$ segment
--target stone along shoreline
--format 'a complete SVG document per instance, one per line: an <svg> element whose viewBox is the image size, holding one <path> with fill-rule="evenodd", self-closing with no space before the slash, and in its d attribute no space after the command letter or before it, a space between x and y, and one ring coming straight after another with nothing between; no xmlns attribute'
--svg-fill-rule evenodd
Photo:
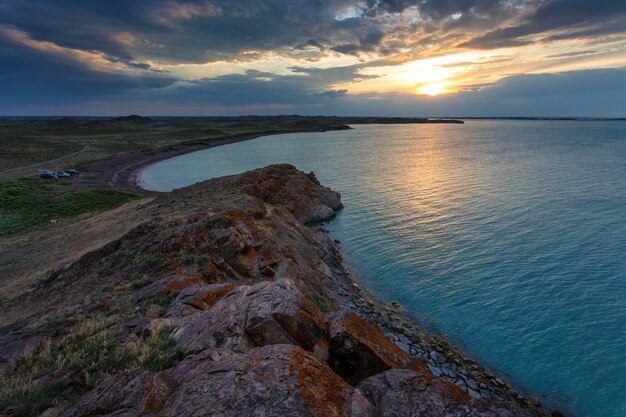
<svg viewBox="0 0 626 417"><path fill-rule="evenodd" d="M22 299L36 312L0 330L0 366L4 368L3 383L18 393L0 403L0 415L127 416L245 416L529 416L561 414L541 408L535 399L521 396L513 388L442 339L428 334L401 315L401 305L383 306L353 281L343 264L337 241L333 242L318 222L329 221L341 206L340 195L321 185L313 174L305 174L288 165L277 165L239 175L210 180L162 196L140 208L146 221L122 237L45 278ZM26 400L47 391L52 400L39 399L36 408Z"/></svg>

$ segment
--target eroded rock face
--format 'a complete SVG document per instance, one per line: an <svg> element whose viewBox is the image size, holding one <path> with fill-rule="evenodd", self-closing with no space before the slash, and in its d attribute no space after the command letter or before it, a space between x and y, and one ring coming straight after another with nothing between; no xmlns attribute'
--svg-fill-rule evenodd
<svg viewBox="0 0 626 417"><path fill-rule="evenodd" d="M474 400L468 401L464 392L451 390L448 384L439 379L428 379L413 371L407 370L391 369L366 379L356 386L371 403L373 412L370 417L418 417L423 416L488 417L525 417L530 415L527 411L523 410L513 403L494 398L488 401L484 400Z"/></svg>
<svg viewBox="0 0 626 417"><path fill-rule="evenodd" d="M149 384L156 377L147 371L135 369L130 371L124 372L104 382L82 398L73 408L67 411L65 415L69 417L81 417L106 415L124 411L130 415L138 415L142 412L153 408L150 402Z"/></svg>
<svg viewBox="0 0 626 417"><path fill-rule="evenodd" d="M320 185L313 174L303 174L290 165L277 165L236 176L217 179L176 191L146 206L147 223L65 270L58 273L31 296L45 298L47 291L73 286L74 294L82 285L93 289L85 300L103 298L102 284L110 284L106 308L94 309L92 301L68 302L71 312L84 311L109 320L104 331L114 335L119 348L138 346L165 327L184 351L185 357L158 372L139 369L122 369L81 397L68 409L49 410L49 414L75 417L220 416L249 416L384 417L395 416L516 417L529 416L512 402L498 399L475 401L455 385L433 376L427 365L392 343L374 323L340 308L337 301L329 297L346 278L339 251L324 231L314 231L303 224L330 219L341 206L340 195ZM33 344L62 333L58 324L47 326L42 334L16 332L27 324L18 324L0 329L0 369ZM88 374L93 364L87 363L71 372Z"/></svg>
<svg viewBox="0 0 626 417"><path fill-rule="evenodd" d="M334 212L342 207L340 194L321 185L313 173L306 175L289 175L295 167L287 164L270 166L260 175L260 171L253 171L242 175L239 181L243 182L245 191L251 195L257 197L270 204L285 206L303 224L328 220L335 216Z"/></svg>
<svg viewBox="0 0 626 417"><path fill-rule="evenodd" d="M239 352L245 352L253 347L271 344L294 344L310 351L319 343L324 331L323 317L317 308L301 294L293 282L286 280L279 280L272 282L262 282L253 286L238 286L214 305L211 309L193 316L192 320L182 321L178 336L180 342L188 352L199 352L210 347L226 348Z"/></svg>
<svg viewBox="0 0 626 417"><path fill-rule="evenodd" d="M219 351L205 352L201 355L189 358L173 369L159 373L135 370L124 373L109 380L81 399L66 415L72 417L114 415L136 416L153 415L167 417L214 416L226 417L231 416L300 416L304 417L361 416L369 412L370 405L363 395L340 378L322 361L314 355L292 345L273 345L253 349L245 354L223 356Z"/></svg>
<svg viewBox="0 0 626 417"><path fill-rule="evenodd" d="M218 362L201 361L190 373L178 374L178 368L171 371L174 377L181 380L181 385L168 400L160 415L176 417L191 416L281 416L350 416L355 390L332 372L328 366L312 354L292 345L274 345L254 349L244 355L233 356Z"/></svg>
<svg viewBox="0 0 626 417"><path fill-rule="evenodd" d="M329 350L331 357L331 365L339 375L351 384L355 385L366 378L392 368L413 370L424 378L431 379L432 375L427 366L423 361L408 354L386 338L375 324L358 316L350 311L345 309L338 312L330 313L326 316Z"/></svg>
<svg viewBox="0 0 626 417"><path fill-rule="evenodd" d="M168 316L173 317L182 317L202 311L208 310L221 299L233 291L235 287L233 284L215 284L211 285L203 283L197 283L183 289L169 307Z"/></svg>
<svg viewBox="0 0 626 417"><path fill-rule="evenodd" d="M375 412L371 417L422 416L443 416L453 412L467 398L464 392L453 390L439 379L427 378L413 371L402 369L391 369L366 379L356 386L373 405Z"/></svg>

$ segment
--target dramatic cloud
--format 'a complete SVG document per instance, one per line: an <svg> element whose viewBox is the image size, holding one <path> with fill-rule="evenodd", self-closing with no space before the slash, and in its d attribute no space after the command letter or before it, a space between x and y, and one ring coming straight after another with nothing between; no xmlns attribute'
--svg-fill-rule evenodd
<svg viewBox="0 0 626 417"><path fill-rule="evenodd" d="M615 0L340 0L151 0L136 2L113 0L72 1L68 0L0 0L0 110L6 114L56 108L101 110L134 107L138 113L147 113L137 106L173 112L220 113L249 110L280 113L291 109L309 113L377 113L415 103L424 114L429 113L422 102L436 109L440 102L474 101L500 90L512 95L506 104L513 109L525 90L503 88L522 79L542 91L561 80L574 80L572 73L586 74L586 94L593 95L609 82L604 73L586 70L626 67L626 2ZM606 105L607 112L626 112L626 103L621 110ZM428 98L422 94L442 94L446 97ZM590 108L580 114L595 112L599 107ZM556 96L567 97L564 87ZM563 108L571 108L570 103L563 101Z"/></svg>
<svg viewBox="0 0 626 417"><path fill-rule="evenodd" d="M497 29L463 43L459 46L464 47L491 49L491 48L526 45L532 42L529 36L549 32L560 31L556 35L548 37L547 40L557 40L586 37L616 33L626 33L626 3L622 0L598 0L594 1L582 0L555 0L543 4L527 16L521 24Z"/></svg>

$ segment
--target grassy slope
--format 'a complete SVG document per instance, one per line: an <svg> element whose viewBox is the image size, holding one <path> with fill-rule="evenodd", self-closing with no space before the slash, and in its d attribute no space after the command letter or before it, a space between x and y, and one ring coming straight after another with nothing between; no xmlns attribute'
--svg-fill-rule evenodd
<svg viewBox="0 0 626 417"><path fill-rule="evenodd" d="M83 149L88 146L95 159L122 152L153 149L191 142L201 142L226 136L258 133L268 131L321 130L343 125L342 121L328 118L284 116L280 117L214 118L197 119L193 118L160 120L145 124L87 120L66 123L47 120L0 120L0 172L27 165L54 159ZM54 169L62 169L65 167L50 167Z"/></svg>
<svg viewBox="0 0 626 417"><path fill-rule="evenodd" d="M56 158L73 152L77 152L88 146L94 157L100 158L120 152L151 149L193 142L204 142L227 136L261 133L271 131L317 131L337 128L349 124L386 123L423 123L427 122L454 123L454 120L431 120L415 118L341 117L309 116L244 116L238 117L176 118L153 121L147 124L98 120L69 120L65 121L43 120L0 120L0 172L14 168Z"/></svg>
<svg viewBox="0 0 626 417"><path fill-rule="evenodd" d="M29 353L19 359L15 366L0 373L0 411L10 406L17 416L34 417L49 408L67 406L107 377L124 369L141 368L157 372L171 367L184 356L184 351L170 335L175 328L165 325L150 334L140 338L134 345L121 347L116 334L107 331L106 327L120 321L120 313L115 311L89 316L78 317L75 324L61 340L46 345L36 353ZM77 387L76 381L80 381Z"/></svg>
<svg viewBox="0 0 626 417"><path fill-rule="evenodd" d="M174 119L144 123L135 123L95 120L0 120L0 177L5 178L0 183L0 240L40 229L50 224L53 219L72 218L86 213L112 209L133 199L132 195L113 191L93 189L81 192L69 186L74 180L51 181L37 179L34 175L37 167L29 166L46 161L52 161L44 166L55 171L72 167L82 168L95 161L125 152L156 149L187 143L209 142L213 139L237 135L255 134L272 131L323 130L335 128L343 124L335 120L286 116L288 117L248 117L244 118ZM19 178L21 174L34 176L29 178Z"/></svg>
<svg viewBox="0 0 626 417"><path fill-rule="evenodd" d="M40 229L55 219L72 218L85 213L111 209L131 200L131 195L94 189L85 191L78 188L67 187L64 181L57 183L35 179L34 175L38 167L56 170L87 167L95 161L113 157L119 153L152 150L186 144L209 143L216 138L259 134L271 132L320 131L344 128L346 124L381 123L416 123L433 122L425 119L301 116L244 116L236 117L180 118L152 120L138 117L127 120L66 119L48 120L0 120L0 240ZM34 176L28 179L18 178L21 176ZM455 122L449 120L437 122Z"/></svg>
<svg viewBox="0 0 626 417"><path fill-rule="evenodd" d="M0 182L0 239L39 229L50 224L53 219L61 219L74 217L88 212L108 210L135 199L135 195L108 190L101 190L95 189L82 192L74 192L70 190L71 180L46 181L35 178L20 178L18 180Z"/></svg>

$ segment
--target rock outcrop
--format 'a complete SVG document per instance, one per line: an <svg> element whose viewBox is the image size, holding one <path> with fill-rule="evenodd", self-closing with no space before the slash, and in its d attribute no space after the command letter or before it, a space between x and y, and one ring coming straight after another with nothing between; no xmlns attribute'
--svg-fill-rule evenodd
<svg viewBox="0 0 626 417"><path fill-rule="evenodd" d="M186 351L191 353L200 352L208 348L220 348L238 352L245 352L254 347L276 344L294 344L312 352L323 336L323 317L316 307L302 295L291 281L283 279L271 282L264 282L251 286L244 285L238 286L210 309L180 320L177 338ZM171 308L175 311L179 308L175 301Z"/></svg>
<svg viewBox="0 0 626 417"><path fill-rule="evenodd" d="M425 416L527 417L538 414L505 395L474 399L452 382L434 375L424 361L397 346L373 322L352 312L338 295L338 283L350 284L337 247L324 232L312 229L305 224L331 219L341 206L340 195L321 185L313 174L305 174L288 165L277 165L235 176L215 179L164 195L145 207L146 222L119 240L54 274L27 296L55 300L51 310L39 312L0 332L0 356L5 358L4 382L18 393L0 404L0 415L59 415L76 417L219 416L344 416L348 417ZM40 400L44 392L53 399Z"/></svg>

